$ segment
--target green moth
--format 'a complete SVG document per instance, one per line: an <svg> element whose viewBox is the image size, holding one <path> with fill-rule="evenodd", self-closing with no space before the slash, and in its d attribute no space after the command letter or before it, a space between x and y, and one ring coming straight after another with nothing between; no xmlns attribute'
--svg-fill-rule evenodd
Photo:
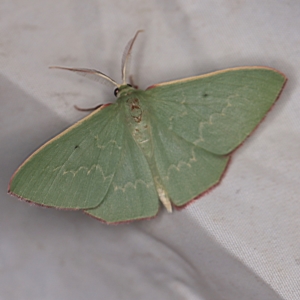
<svg viewBox="0 0 300 300"><path fill-rule="evenodd" d="M90 114L49 141L37 150L16 170L9 184L9 193L27 201L50 207L80 210L107 223L116 223L154 217L158 213L161 203L170 213L173 207L182 207L219 183L234 150L244 141L263 119L278 97L286 81L286 77L277 70L265 67L245 67L233 68L193 77L154 85L143 91L126 84L128 59L139 30L128 44L123 55L122 72L123 83L119 84L103 73L88 69L61 68L89 77L105 79L115 86L116 103L99 106Z"/></svg>

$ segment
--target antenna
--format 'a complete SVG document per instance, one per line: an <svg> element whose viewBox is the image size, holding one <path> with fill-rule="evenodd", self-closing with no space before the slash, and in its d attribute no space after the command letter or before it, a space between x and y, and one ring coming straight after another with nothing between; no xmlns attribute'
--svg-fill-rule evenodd
<svg viewBox="0 0 300 300"><path fill-rule="evenodd" d="M50 69L58 69L70 71L77 73L77 74L99 82L105 83L108 82L118 88L121 86L121 85L117 83L111 78L105 74L99 71L93 69L81 68L74 68L55 66L51 66ZM122 85L125 85L126 85L127 71L129 64L130 57L133 45L139 33L143 31L144 30L138 30L135 35L128 43L125 48L122 59Z"/></svg>
<svg viewBox="0 0 300 300"><path fill-rule="evenodd" d="M66 70L70 71L75 72L79 75L83 76L96 81L109 82L113 85L117 87L120 87L120 84L117 84L113 79L101 72L93 69L79 68L71 68L55 66L51 66L50 69L57 69Z"/></svg>
<svg viewBox="0 0 300 300"><path fill-rule="evenodd" d="M124 50L122 58L121 70L122 74L122 85L126 85L127 71L129 69L129 65L132 48L135 41L137 37L140 32L143 32L143 30L138 30L133 38L129 41Z"/></svg>

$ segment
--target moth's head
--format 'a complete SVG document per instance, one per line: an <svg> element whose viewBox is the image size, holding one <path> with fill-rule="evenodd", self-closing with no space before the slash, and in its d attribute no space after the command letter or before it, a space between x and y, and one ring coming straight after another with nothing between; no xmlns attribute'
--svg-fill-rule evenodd
<svg viewBox="0 0 300 300"><path fill-rule="evenodd" d="M133 87L131 84L127 84L123 85L118 86L120 87L115 88L114 93L114 95L118 98L122 96L130 95L128 94L133 93L131 92L137 88Z"/></svg>

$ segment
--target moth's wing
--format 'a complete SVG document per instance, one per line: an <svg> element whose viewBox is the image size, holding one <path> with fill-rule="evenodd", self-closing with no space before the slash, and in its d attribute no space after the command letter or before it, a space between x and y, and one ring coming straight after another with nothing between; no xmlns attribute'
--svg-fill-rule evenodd
<svg viewBox="0 0 300 300"><path fill-rule="evenodd" d="M101 108L69 128L45 144L28 158L19 168L12 177L9 188L9 192L21 198L42 205L70 209L87 209L96 207L104 201L120 201L120 205L111 208L110 213L119 215L118 209L122 210L122 220L130 220L131 217L138 218L154 216L158 212L157 193L151 183L152 178L147 164L142 154L131 145L138 161L142 170L135 173L137 166L131 168L124 169L124 156L128 156L128 149L123 146L131 143L126 140L124 114L117 104ZM126 182L141 180L148 183L149 189L144 192L153 203L147 206L148 210L142 211L140 206L134 210L130 207L124 207L125 203L122 198L114 199L112 198L119 195L111 188L117 178ZM140 202L140 190L131 193L131 206ZM114 216L103 215L104 221ZM128 159L126 164L131 165Z"/></svg>
<svg viewBox="0 0 300 300"><path fill-rule="evenodd" d="M228 154L244 141L247 137L259 123L276 100L286 80L282 74L267 68L238 68L218 72L174 82L157 85L147 90L147 104L152 125L155 158L159 173L169 197L176 206L181 206L185 204L219 182L221 177L225 170L229 158Z"/></svg>
<svg viewBox="0 0 300 300"><path fill-rule="evenodd" d="M117 223L153 217L157 214L160 206L158 196L148 164L141 150L136 143L133 138L127 127L124 127L124 137L122 147L122 153L119 159L115 173L110 186L103 202L95 208L84 211L90 215L108 223Z"/></svg>
<svg viewBox="0 0 300 300"><path fill-rule="evenodd" d="M186 140L211 152L217 154L228 154L244 141L261 121L277 99L284 85L286 78L283 74L273 69L262 67L245 67L224 70L190 78L157 85L149 88L146 92L153 100L153 108L158 119L164 123L167 128Z"/></svg>

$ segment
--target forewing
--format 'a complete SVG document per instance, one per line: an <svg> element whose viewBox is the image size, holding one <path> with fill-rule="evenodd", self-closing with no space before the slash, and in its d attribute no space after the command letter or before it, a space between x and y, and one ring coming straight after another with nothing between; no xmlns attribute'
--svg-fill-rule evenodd
<svg viewBox="0 0 300 300"><path fill-rule="evenodd" d="M146 90L147 96L152 99L150 104L153 114L157 117L158 121L163 123L167 129L173 132L187 141L199 146L215 154L228 154L244 141L247 137L260 122L279 96L286 80L284 75L273 69L262 67L244 67L225 70L204 75L153 86Z"/></svg>
<svg viewBox="0 0 300 300"><path fill-rule="evenodd" d="M29 157L19 168L15 173L10 183L9 192L19 197L38 204L56 207L74 209L92 208L100 204L103 200L108 191L109 187L114 176L122 153L123 133L124 123L118 105L110 105L96 111L63 132L48 142Z"/></svg>
<svg viewBox="0 0 300 300"><path fill-rule="evenodd" d="M102 203L96 208L87 210L86 212L91 215L108 223L116 223L153 217L158 213L159 207L159 201L158 196L148 164L141 150L132 137L127 127L124 128L124 137L122 147L122 153L116 168L115 173L108 191Z"/></svg>

